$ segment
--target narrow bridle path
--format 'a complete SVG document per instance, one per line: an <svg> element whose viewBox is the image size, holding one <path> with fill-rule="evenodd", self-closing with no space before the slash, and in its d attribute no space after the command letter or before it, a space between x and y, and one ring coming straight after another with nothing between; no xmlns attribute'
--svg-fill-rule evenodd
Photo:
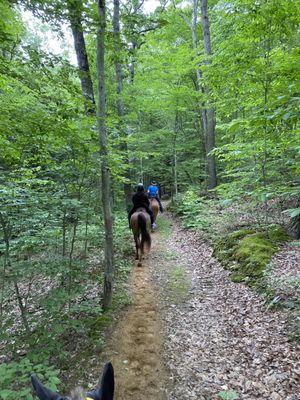
<svg viewBox="0 0 300 400"><path fill-rule="evenodd" d="M138 267L135 261L132 274L132 303L121 318L108 344L107 357L112 360L115 372L116 388L116 400L139 400L143 399L152 400L165 400L165 379L166 375L163 360L163 343L162 322L159 313L159 307L157 294L151 280L151 271L149 265L152 256L150 255L143 263L142 267ZM152 237L152 245L151 254L155 253L157 244L156 233Z"/></svg>

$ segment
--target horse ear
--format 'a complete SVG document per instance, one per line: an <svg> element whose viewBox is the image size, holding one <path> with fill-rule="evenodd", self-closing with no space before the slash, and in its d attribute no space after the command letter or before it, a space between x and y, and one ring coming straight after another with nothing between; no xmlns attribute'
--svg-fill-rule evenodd
<svg viewBox="0 0 300 400"><path fill-rule="evenodd" d="M101 400L113 400L114 396L115 388L115 375L113 367L111 363L107 363L104 368L102 375L101 382L101 387L100 385L102 395Z"/></svg>
<svg viewBox="0 0 300 400"><path fill-rule="evenodd" d="M31 376L31 379L32 385L37 395L40 400L58 400L63 398L58 394L53 392L49 389L46 388L38 379L33 373Z"/></svg>
<svg viewBox="0 0 300 400"><path fill-rule="evenodd" d="M112 365L109 361L105 366L103 370L101 381L100 388L101 395L100 400L113 400L114 394L114 389L115 385L114 380L114 370Z"/></svg>
<svg viewBox="0 0 300 400"><path fill-rule="evenodd" d="M87 392L87 396L94 400L113 400L114 394L114 371L113 367L111 363L107 363L104 367L102 375L100 382L100 387L92 392Z"/></svg>

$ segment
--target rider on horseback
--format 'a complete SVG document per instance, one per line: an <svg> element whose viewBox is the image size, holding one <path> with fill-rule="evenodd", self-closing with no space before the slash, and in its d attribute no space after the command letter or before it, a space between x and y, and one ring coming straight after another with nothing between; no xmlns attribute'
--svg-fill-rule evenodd
<svg viewBox="0 0 300 400"><path fill-rule="evenodd" d="M156 226L154 222L154 217L153 212L150 207L150 203L146 193L145 194L144 185L140 182L137 186L137 192L132 196L133 207L130 211L128 215L129 223L129 227L131 227L130 225L130 221L131 217L136 210L141 207L145 209L150 216L151 222L151 228L155 230Z"/></svg>
<svg viewBox="0 0 300 400"><path fill-rule="evenodd" d="M163 212L163 208L161 202L159 198L159 190L155 182L153 180L148 188L148 192L147 190L148 196L150 198L155 198L159 204L159 208L161 213Z"/></svg>

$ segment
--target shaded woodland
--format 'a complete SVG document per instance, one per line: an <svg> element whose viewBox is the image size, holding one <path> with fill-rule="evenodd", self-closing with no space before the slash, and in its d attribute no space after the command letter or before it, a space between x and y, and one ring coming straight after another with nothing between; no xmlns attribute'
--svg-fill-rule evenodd
<svg viewBox="0 0 300 400"><path fill-rule="evenodd" d="M0 345L0 397L6 400L33 398L28 383L28 372L38 372L52 388L63 387L69 374L69 356L76 354L75 364L80 362L80 353L93 351L104 340L103 333L111 321L115 312L131 301L126 287L131 268L132 240L127 221L127 212L131 205L131 195L140 181L147 185L154 179L170 203L170 210L181 217L186 228L200 230L214 246L216 255L225 267L232 258L243 267L233 271L233 281L247 283L252 289L266 291L260 280L270 260L281 244L300 237L299 168L299 37L300 3L293 0L221 0L161 1L151 13L143 1L133 0L107 2L84 0L0 0ZM43 39L52 29L64 43L64 27L70 28L78 65L71 64L67 50L58 55L45 48ZM31 12L33 25L40 21L39 34L21 18L25 11ZM293 310L299 306L299 299L284 298L285 305L292 300ZM268 304L277 301L273 291L267 291Z"/></svg>

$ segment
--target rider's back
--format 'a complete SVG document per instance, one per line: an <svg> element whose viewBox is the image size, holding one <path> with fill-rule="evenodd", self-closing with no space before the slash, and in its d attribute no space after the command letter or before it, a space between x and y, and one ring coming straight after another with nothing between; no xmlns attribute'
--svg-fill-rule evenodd
<svg viewBox="0 0 300 400"><path fill-rule="evenodd" d="M150 185L148 188L148 193L150 198L153 197L157 197L158 195L158 187L154 185Z"/></svg>
<svg viewBox="0 0 300 400"><path fill-rule="evenodd" d="M136 209L138 207L149 206L149 200L145 192L138 192L134 194L132 198L132 201Z"/></svg>

